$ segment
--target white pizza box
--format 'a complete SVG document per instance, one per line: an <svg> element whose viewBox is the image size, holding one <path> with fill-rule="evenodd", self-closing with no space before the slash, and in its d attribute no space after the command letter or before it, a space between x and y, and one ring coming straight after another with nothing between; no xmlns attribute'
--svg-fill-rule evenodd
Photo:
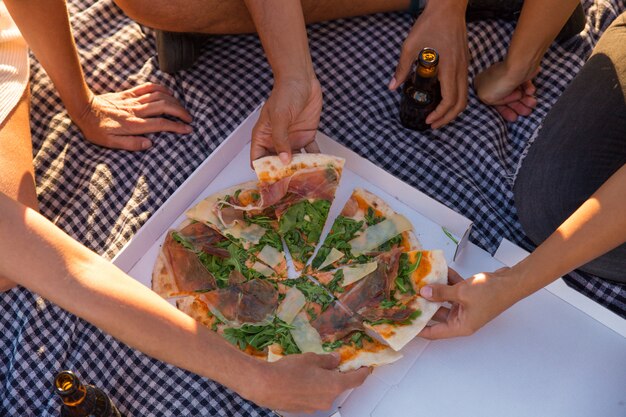
<svg viewBox="0 0 626 417"><path fill-rule="evenodd" d="M403 349L403 358L396 363L375 369L362 386L341 396L331 410L308 416L415 416L420 415L455 416L625 416L626 412L626 338L625 321L563 285L554 284L519 303L469 338L431 342L417 338ZM361 186L379 195L412 221L425 249L443 249L449 264L466 277L478 272L490 271L516 263L525 252L509 242L504 242L495 258L466 240L472 225L469 220L403 182L324 135L318 134L321 151L346 158L346 167L331 213L332 218L338 214L354 187ZM166 231L183 221L185 210L214 192L254 178L248 159L251 130L258 116L258 109L244 121L198 168L146 223L114 259L116 265L144 284L150 286L152 268ZM455 244L442 230L447 229L461 243ZM330 227L328 223L322 239Z"/></svg>

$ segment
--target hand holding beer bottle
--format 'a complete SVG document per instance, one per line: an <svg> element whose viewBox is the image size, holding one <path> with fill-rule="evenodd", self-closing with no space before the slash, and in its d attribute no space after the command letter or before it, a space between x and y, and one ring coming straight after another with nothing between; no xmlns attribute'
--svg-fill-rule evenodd
<svg viewBox="0 0 626 417"><path fill-rule="evenodd" d="M407 80L419 51L425 47L434 48L439 54L441 58L439 63L438 76L441 87L442 102L431 112L426 121L434 130L452 121L467 106L468 88L468 62L469 58L465 18L465 11L468 0L438 0L428 2L424 11L415 22L402 47L400 58L394 76L389 84L389 89L394 90Z"/></svg>

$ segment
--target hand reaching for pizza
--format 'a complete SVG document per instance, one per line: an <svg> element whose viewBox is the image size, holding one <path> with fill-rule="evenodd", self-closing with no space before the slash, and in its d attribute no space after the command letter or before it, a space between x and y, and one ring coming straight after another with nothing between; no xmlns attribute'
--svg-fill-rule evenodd
<svg viewBox="0 0 626 417"><path fill-rule="evenodd" d="M526 71L518 75L509 70L505 62L498 62L483 71L477 75L474 81L474 87L479 98L483 103L494 106L503 118L508 122L512 122L516 121L518 117L530 115L537 104L537 100L534 96L536 89L532 81L539 71L539 68L527 74Z"/></svg>
<svg viewBox="0 0 626 417"><path fill-rule="evenodd" d="M465 18L465 3L455 0L428 1L424 11L415 22L403 44L398 64L394 76L388 85L391 90L395 90L407 79L419 51L425 47L432 47L439 52L440 59L438 75L441 87L442 101L432 113L427 117L426 122L434 129L441 127L454 119L466 107L468 94L468 63L469 57Z"/></svg>
<svg viewBox="0 0 626 417"><path fill-rule="evenodd" d="M427 339L439 339L471 335L511 306L522 297L516 297L514 290L515 283L519 281L510 268L504 268L492 273L479 273L465 280L450 268L448 279L450 285L434 284L423 287L420 292L421 296L431 301L451 303L451 308L441 307L432 319L441 323L424 328L418 335Z"/></svg>
<svg viewBox="0 0 626 417"><path fill-rule="evenodd" d="M293 150L297 152L304 148L307 152L320 152L315 141L315 136L319 123L322 104L322 90L316 77L310 80L276 80L272 93L262 108L261 113L252 133L251 162L266 155L279 155L282 162L286 164L290 162Z"/></svg>
<svg viewBox="0 0 626 417"><path fill-rule="evenodd" d="M94 96L80 114L70 114L73 120L77 124L88 141L97 145L108 148L138 151L148 149L151 145L151 141L143 135L163 131L185 134L192 133L192 127L185 123L192 122L192 117L176 99L170 90L157 84L147 83L125 91ZM184 122L170 120L161 116L173 116Z"/></svg>
<svg viewBox="0 0 626 417"><path fill-rule="evenodd" d="M286 356L274 363L259 362L260 369L258 380L252 381L247 380L245 388L240 391L246 397L259 405L275 410L304 412L308 413L320 410L326 410L330 408L334 400L342 393L347 390L361 385L370 372L370 368L362 368L353 371L341 373L335 369L339 366L339 356L334 354L320 355L309 353Z"/></svg>

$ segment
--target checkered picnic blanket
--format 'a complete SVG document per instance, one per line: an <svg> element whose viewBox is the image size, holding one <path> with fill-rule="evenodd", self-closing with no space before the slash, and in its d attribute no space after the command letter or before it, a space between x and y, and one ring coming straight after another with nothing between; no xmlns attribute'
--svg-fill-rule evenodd
<svg viewBox="0 0 626 417"><path fill-rule="evenodd" d="M119 90L150 80L170 87L194 117L194 134L183 137L165 133L153 135L154 148L138 154L103 149L86 143L68 117L49 79L34 58L32 64L32 127L37 183L42 213L75 238L110 259L216 147L270 92L272 76L257 36L212 36L206 43L200 61L193 69L171 76L157 70L154 38L125 16L110 0L73 0L70 5L72 21L88 83L97 94ZM548 111L582 65L605 28L626 6L622 0L585 1L588 19L583 35L550 48L536 82L539 104L532 115L512 124L505 123L494 110L480 103L472 90L468 107L453 124L437 131L421 134L401 129L397 120L399 95L386 89L412 18L406 13L382 14L314 25L309 28L312 57L326 97L319 129L383 168L474 221L472 241L493 253L503 237L528 247L516 217L512 196L512 179L526 145ZM0 415L23 416L57 416L60 402L51 392L51 380L56 370L68 368L107 391L125 414L137 416L255 416L272 414L249 403L218 384L150 358L130 348L23 288L0 295ZM488 21L468 24L471 56L470 77L504 56L514 25L506 22ZM572 273L566 281L587 296L626 316L626 289L583 274Z"/></svg>

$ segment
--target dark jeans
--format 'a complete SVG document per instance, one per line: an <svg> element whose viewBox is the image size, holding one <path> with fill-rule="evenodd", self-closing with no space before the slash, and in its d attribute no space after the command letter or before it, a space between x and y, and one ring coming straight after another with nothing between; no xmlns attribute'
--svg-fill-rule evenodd
<svg viewBox="0 0 626 417"><path fill-rule="evenodd" d="M550 111L539 134L523 162L514 186L514 196L519 218L526 234L538 246L613 174L626 163L626 13L622 13L606 31L596 46L590 58ZM580 268L585 271L609 280L626 282L626 243ZM626 206L622 215L626 216Z"/></svg>

